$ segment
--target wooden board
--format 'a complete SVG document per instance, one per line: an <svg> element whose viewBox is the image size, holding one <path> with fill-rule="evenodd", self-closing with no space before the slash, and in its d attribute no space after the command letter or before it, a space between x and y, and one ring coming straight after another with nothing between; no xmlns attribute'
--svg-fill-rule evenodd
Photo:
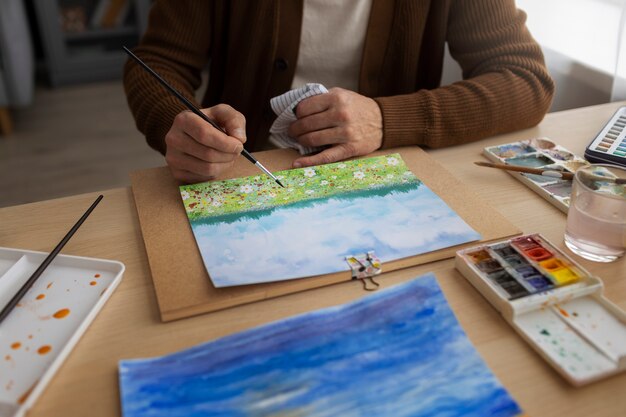
<svg viewBox="0 0 626 417"><path fill-rule="evenodd" d="M215 289L208 276L198 249L179 194L178 184L171 176L167 167L160 167L131 173L132 187L162 320L168 321L301 291L351 280L351 273L347 271L308 278L271 283ZM490 241L518 235L522 232L485 202L467 190L465 186L417 146L375 152L372 156L399 152L409 169L483 237L481 241ZM477 243L472 242L448 248L383 264L383 280L386 272L453 257L457 249ZM271 171L289 169L293 160L299 155L293 150L275 150L254 154ZM257 168L243 158L239 159L227 179L259 174Z"/></svg>

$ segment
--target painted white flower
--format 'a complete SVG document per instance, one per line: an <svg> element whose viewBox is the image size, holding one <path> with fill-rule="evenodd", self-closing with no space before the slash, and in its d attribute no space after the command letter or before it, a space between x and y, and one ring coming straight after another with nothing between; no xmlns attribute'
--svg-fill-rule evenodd
<svg viewBox="0 0 626 417"><path fill-rule="evenodd" d="M271 198L275 198L276 196L276 194L274 193L270 193L267 195Z"/></svg>
<svg viewBox="0 0 626 417"><path fill-rule="evenodd" d="M390 179L391 179L395 176L392 174L387 174L387 178Z"/></svg>
<svg viewBox="0 0 626 417"><path fill-rule="evenodd" d="M190 194L186 191L182 191L181 194L182 199L185 200L189 199L190 198Z"/></svg>
<svg viewBox="0 0 626 417"><path fill-rule="evenodd" d="M394 166L398 165L399 162L397 158L393 157L388 157L387 160L387 164L393 166Z"/></svg>
<svg viewBox="0 0 626 417"><path fill-rule="evenodd" d="M336 179L337 177L338 176L333 176L335 175L331 176L332 179Z"/></svg>
<svg viewBox="0 0 626 417"><path fill-rule="evenodd" d="M305 193L308 194L312 194L316 191L312 190L306 190Z"/></svg>
<svg viewBox="0 0 626 417"><path fill-rule="evenodd" d="M324 186L329 184L329 182L327 180L323 180L319 183Z"/></svg>
<svg viewBox="0 0 626 417"><path fill-rule="evenodd" d="M300 182L302 183L297 184L301 187L305 186L306 183L304 182Z"/></svg>
<svg viewBox="0 0 626 417"><path fill-rule="evenodd" d="M282 175L278 175L276 178L280 180L284 179L285 177Z"/></svg>
<svg viewBox="0 0 626 417"><path fill-rule="evenodd" d="M253 191L253 187L251 185L247 184L241 186L239 191L243 193L249 193Z"/></svg>
<svg viewBox="0 0 626 417"><path fill-rule="evenodd" d="M316 173L314 169L312 168L305 168L304 171L304 176L308 177L312 177L316 175Z"/></svg>
<svg viewBox="0 0 626 417"><path fill-rule="evenodd" d="M341 169L347 168L346 167L347 165L345 163L341 163L336 166Z"/></svg>
<svg viewBox="0 0 626 417"><path fill-rule="evenodd" d="M406 176L410 176L413 174L409 171L407 171L402 175Z"/></svg>
<svg viewBox="0 0 626 417"><path fill-rule="evenodd" d="M361 180L361 179L365 178L365 174L364 173L360 171L357 171L353 173L354 178L357 179Z"/></svg>
<svg viewBox="0 0 626 417"><path fill-rule="evenodd" d="M222 205L222 204L223 203L217 200L213 200L211 204L213 205L211 206L218 207Z"/></svg>
<svg viewBox="0 0 626 417"><path fill-rule="evenodd" d="M342 189L345 187L343 186L339 186L336 188Z"/></svg>

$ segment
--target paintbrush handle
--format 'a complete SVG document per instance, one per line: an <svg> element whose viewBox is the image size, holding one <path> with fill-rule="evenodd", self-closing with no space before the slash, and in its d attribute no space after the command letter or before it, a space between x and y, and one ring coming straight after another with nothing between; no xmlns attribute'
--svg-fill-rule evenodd
<svg viewBox="0 0 626 417"><path fill-rule="evenodd" d="M4 320L32 286L54 259L94 209L104 196L100 195L92 204L82 216L44 260L36 270L22 286L0 313L0 323Z"/></svg>
<svg viewBox="0 0 626 417"><path fill-rule="evenodd" d="M188 109L208 123L217 130L227 135L228 133L199 109L183 95L166 81L157 73L131 51L127 47L123 46L124 51L144 69L154 77L164 87L184 104ZM241 154L281 186L284 187L282 183L243 147Z"/></svg>
<svg viewBox="0 0 626 417"><path fill-rule="evenodd" d="M565 172L554 170L550 170L535 168L511 165L486 162L481 161L479 162L473 162L477 165L480 166L493 168L510 171L540 175L557 178L560 178L568 180L573 180L574 174L569 172Z"/></svg>

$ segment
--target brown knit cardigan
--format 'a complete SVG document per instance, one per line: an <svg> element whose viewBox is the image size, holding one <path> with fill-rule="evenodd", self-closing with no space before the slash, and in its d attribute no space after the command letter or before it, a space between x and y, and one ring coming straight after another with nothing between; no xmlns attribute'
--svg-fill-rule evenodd
<svg viewBox="0 0 626 417"><path fill-rule="evenodd" d="M383 112L383 148L405 145L445 146L462 143L534 125L542 119L552 100L554 84L546 69L540 48L525 27L525 14L516 8L514 0L373 0L366 36L359 80L359 93L374 98ZM209 65L209 85L200 106L207 107L220 103L229 104L244 114L247 121L248 150L255 151L266 144L269 128L275 117L269 106L269 99L290 89L298 53L303 6L301 0L157 0L151 10L148 28L135 52L191 100L201 83L201 71ZM185 108L132 61L125 65L124 82L129 105L139 128L153 148L165 153L164 138L176 114ZM464 81L440 87L445 42L462 68Z"/></svg>

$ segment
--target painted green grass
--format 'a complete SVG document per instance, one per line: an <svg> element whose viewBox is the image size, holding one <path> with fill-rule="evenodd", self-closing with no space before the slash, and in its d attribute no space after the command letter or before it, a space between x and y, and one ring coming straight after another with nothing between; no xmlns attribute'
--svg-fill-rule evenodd
<svg viewBox="0 0 626 417"><path fill-rule="evenodd" d="M313 207L317 205L326 203L329 199L336 200L352 200L364 197L386 197L391 195L410 192L420 187L421 182L415 182L411 181L406 183L395 185L387 185L372 187L368 189L346 191L346 192L326 197L305 199L289 203L289 208L302 208ZM227 224L242 220L258 220L264 217L269 216L276 210L286 205L276 205L270 207L229 213L217 215L198 217L190 220L192 226L219 224Z"/></svg>
<svg viewBox="0 0 626 417"><path fill-rule="evenodd" d="M266 211L276 207L309 200L316 200L331 197L353 191L359 191L380 188L386 189L393 186L411 183L422 184L408 169L398 153L389 155L304 168L282 171L274 173L286 188L279 187L273 180L263 175L220 181L208 182L180 187L181 196L189 219L193 220L238 213L256 211Z"/></svg>

